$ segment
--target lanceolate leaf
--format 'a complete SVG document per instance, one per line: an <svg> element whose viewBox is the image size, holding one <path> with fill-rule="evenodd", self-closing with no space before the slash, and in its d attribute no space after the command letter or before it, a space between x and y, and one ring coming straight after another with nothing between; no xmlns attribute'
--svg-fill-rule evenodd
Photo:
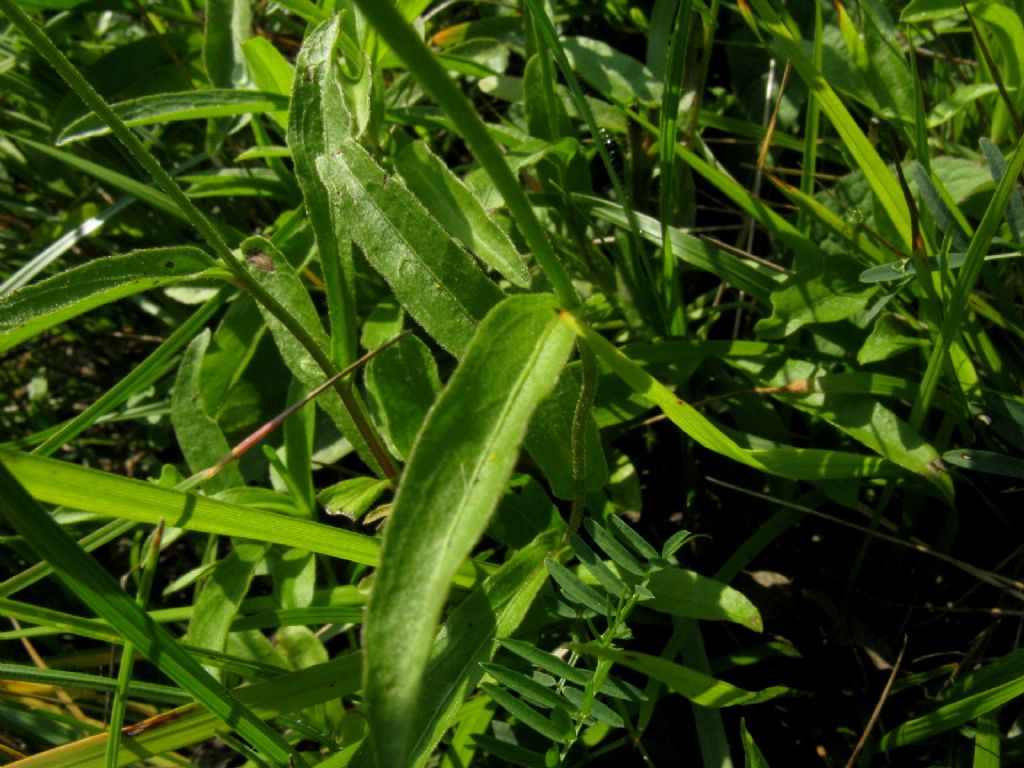
<svg viewBox="0 0 1024 768"><path fill-rule="evenodd" d="M292 265L269 241L252 238L244 244L250 262L250 272L255 280L296 318L300 320L316 344L325 352L329 349L330 343L311 298ZM260 310L286 365L307 390L312 390L324 382L324 373L313 357L273 315L260 305ZM333 420L342 434L355 446L361 458L373 469L380 470L376 460L355 426L336 389L332 388L317 398L317 403Z"/></svg>
<svg viewBox="0 0 1024 768"><path fill-rule="evenodd" d="M209 90L149 95L112 105L115 112L128 126L140 126L181 121L288 110L288 97L278 94L255 91L239 91L224 89ZM109 134L111 130L96 114L90 114L75 121L62 130L57 139L57 146Z"/></svg>
<svg viewBox="0 0 1024 768"><path fill-rule="evenodd" d="M515 249L510 239L488 216L481 205L468 189L423 142L409 144L396 159L396 165L410 189L427 209L459 243L472 252L484 263L497 271L515 285L525 288L530 286L530 277L523 259Z"/></svg>
<svg viewBox="0 0 1024 768"><path fill-rule="evenodd" d="M557 319L553 297L534 295L509 298L493 310L483 322L420 433L405 470L386 533L382 558L368 608L364 639L367 656L367 703L374 749L379 765L407 765L425 670L433 638L452 577L485 528L509 478L533 410L554 385L571 350L573 336Z"/></svg>
<svg viewBox="0 0 1024 768"><path fill-rule="evenodd" d="M357 142L346 139L330 154L317 158L317 167L330 195L337 215L371 264L389 284L399 300L416 320L440 345L457 356L461 355L474 331L476 324L501 297L501 292L427 212L400 180L385 173Z"/></svg>
<svg viewBox="0 0 1024 768"><path fill-rule="evenodd" d="M200 249L188 246L142 250L123 255L98 259L17 291L0 299L0 353L62 322L95 308L128 296L157 287L203 278L221 277L225 273Z"/></svg>
<svg viewBox="0 0 1024 768"><path fill-rule="evenodd" d="M339 228L326 191L317 171L316 157L333 150L348 134L351 121L334 68L335 48L339 34L340 18L335 16L316 27L307 36L297 60L297 73L293 81L288 130L288 142L294 161L296 175L316 238L326 287L333 354L337 364L346 364L354 358L356 335L354 314L355 298L353 283L354 275L350 243L346 240L339 243Z"/></svg>

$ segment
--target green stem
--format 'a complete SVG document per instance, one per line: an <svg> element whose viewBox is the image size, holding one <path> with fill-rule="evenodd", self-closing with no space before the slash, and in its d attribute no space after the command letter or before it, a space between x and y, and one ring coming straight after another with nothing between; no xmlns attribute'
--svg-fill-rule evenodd
<svg viewBox="0 0 1024 768"><path fill-rule="evenodd" d="M252 277L211 222L196 206L101 96L49 38L13 0L0 0L0 9L34 46L36 50L57 72L88 108L104 121L161 190L169 197L236 278L238 284L279 321L309 353L328 377L336 373L332 361L294 317ZM385 477L394 478L397 474L383 443L350 389L339 381L337 390L357 429L367 444Z"/></svg>

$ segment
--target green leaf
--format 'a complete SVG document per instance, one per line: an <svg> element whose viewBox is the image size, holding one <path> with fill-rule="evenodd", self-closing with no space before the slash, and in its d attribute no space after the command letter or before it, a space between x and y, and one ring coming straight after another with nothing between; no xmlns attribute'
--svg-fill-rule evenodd
<svg viewBox="0 0 1024 768"><path fill-rule="evenodd" d="M253 237L243 243L252 277L294 317L299 320L316 345L325 353L330 347L330 342L323 328L320 317L309 294L295 270L283 255L269 241ZM259 309L285 364L308 392L323 383L325 374L314 358L283 325L280 321L261 305ZM341 432L356 448L360 456L370 468L379 469L377 463L351 418L336 388L331 388L316 399L317 405L327 413Z"/></svg>
<svg viewBox="0 0 1024 768"><path fill-rule="evenodd" d="M771 294L772 316L758 322L756 328L758 334L764 338L777 339L790 335L805 325L831 323L849 319L864 310L876 291L874 287L865 287L854 274L838 269L824 261L812 267L798 270Z"/></svg>
<svg viewBox="0 0 1024 768"><path fill-rule="evenodd" d="M911 0L902 11L900 15L900 22L908 24L923 23L941 20L952 16L963 17L963 6L960 0Z"/></svg>
<svg viewBox="0 0 1024 768"><path fill-rule="evenodd" d="M444 348L458 357L462 354L479 321L502 296L501 292L478 268L468 255L451 239L398 178L388 176L356 142L346 139L333 148L333 153L317 158L317 167L330 195L336 215L373 266L389 284L395 295L416 321Z"/></svg>
<svg viewBox="0 0 1024 768"><path fill-rule="evenodd" d="M832 123L856 165L861 168L881 207L887 212L896 228L899 239L896 245L909 253L911 244L910 213L898 182L824 75L804 52L801 40L776 12L768 0L749 0L751 4L809 90L820 103L823 112Z"/></svg>
<svg viewBox="0 0 1024 768"><path fill-rule="evenodd" d="M551 740L560 743L566 743L571 737L571 719L561 710L554 710L552 718L548 718L529 705L506 692L503 688L490 684L484 683L479 687L521 723Z"/></svg>
<svg viewBox="0 0 1024 768"><path fill-rule="evenodd" d="M607 567L600 559L593 549L576 534L571 534L570 539L570 545L583 567L602 587L606 591L616 599L624 597L627 591L626 584Z"/></svg>
<svg viewBox="0 0 1024 768"><path fill-rule="evenodd" d="M252 23L250 3L246 0L206 0L203 52L204 63L211 84L225 88L239 87L247 82L248 74L245 59L241 48L242 42L250 36Z"/></svg>
<svg viewBox="0 0 1024 768"><path fill-rule="evenodd" d="M879 458L837 451L786 447L753 450L742 447L694 408L676 396L605 339L566 311L559 315L595 352L603 363L646 400L660 408L670 420L697 442L708 449L765 472L795 479L831 479L873 476L892 476L895 467Z"/></svg>
<svg viewBox="0 0 1024 768"><path fill-rule="evenodd" d="M15 530L26 539L39 556L50 563L61 580L91 609L108 620L118 633L165 674L221 720L264 753L265 758L278 765L284 766L294 754L286 741L200 667L165 629L151 620L144 611L93 558L86 554L26 491L4 465L0 465L0 487L5 498L2 513Z"/></svg>
<svg viewBox="0 0 1024 768"><path fill-rule="evenodd" d="M317 499L328 515L342 515L357 521L390 486L390 480L363 476L345 480L324 489L317 494Z"/></svg>
<svg viewBox="0 0 1024 768"><path fill-rule="evenodd" d="M574 574L555 560L549 558L545 564L549 574L560 588L563 596L571 602L589 609L600 616L610 612L612 607L609 597L586 585Z"/></svg>
<svg viewBox="0 0 1024 768"><path fill-rule="evenodd" d="M552 297L538 295L511 297L496 307L481 325L421 430L406 466L386 532L384 550L368 608L364 639L367 656L367 705L375 754L381 765L405 765L409 755L411 732L431 643L452 577L484 529L507 484L534 408L553 387L571 350L572 336L560 329Z"/></svg>
<svg viewBox="0 0 1024 768"><path fill-rule="evenodd" d="M19 290L0 299L0 353L60 323L100 306L154 288L198 279L220 277L225 273L199 248L183 247L147 249L118 256L100 258Z"/></svg>
<svg viewBox="0 0 1024 768"><path fill-rule="evenodd" d="M373 566L378 562L379 542L374 538L306 520L215 500L204 496L172 490L141 481L36 456L0 449L0 460L38 500L109 517L117 517L156 525L162 517L168 527L249 538L304 549Z"/></svg>
<svg viewBox="0 0 1024 768"><path fill-rule="evenodd" d="M204 402L200 380L201 369L211 337L208 328L198 335L186 349L177 373L171 399L171 421L179 444L191 471L195 473L213 466L230 452L230 447L217 423L209 414ZM202 484L209 493L216 493L232 487L243 486L244 482L236 462L232 462L216 475Z"/></svg>
<svg viewBox="0 0 1024 768"><path fill-rule="evenodd" d="M233 622L246 595L256 569L267 554L268 545L263 543L240 541L235 543L228 555L219 561L202 588L195 602L189 622L187 637L191 645L216 651L223 651ZM208 670L220 681L219 670L208 666Z"/></svg>
<svg viewBox="0 0 1024 768"><path fill-rule="evenodd" d="M538 706L548 709L561 709L568 713L576 711L573 703L536 680L523 674L497 664L487 663L480 665L488 674L502 685Z"/></svg>
<svg viewBox="0 0 1024 768"><path fill-rule="evenodd" d="M261 92L289 97L294 76L294 68L270 41L262 37L253 37L242 42L242 49L255 85ZM286 130L288 125L287 104L282 110L270 112L270 117L282 128Z"/></svg>
<svg viewBox="0 0 1024 768"><path fill-rule="evenodd" d="M640 578L646 575L648 569L637 560L619 541L612 533L591 518L587 518L584 524L586 529L593 538L595 542L621 570Z"/></svg>
<svg viewBox="0 0 1024 768"><path fill-rule="evenodd" d="M516 286L529 288L531 281L524 259L516 250L507 234L494 223L471 192L423 142L412 142L397 156L395 164L410 190L437 221L465 248L477 256L482 263L494 269Z"/></svg>
<svg viewBox="0 0 1024 768"><path fill-rule="evenodd" d="M761 703L791 693L788 688L772 687L758 691L745 690L691 669L655 656L631 651L622 651L591 644L578 645L573 643L572 648L578 652L594 656L627 667L658 681L671 690L702 706L716 708Z"/></svg>
<svg viewBox="0 0 1024 768"><path fill-rule="evenodd" d="M771 294L778 286L781 275L749 261L743 260L732 254L716 248L700 239L673 227L665 227L670 239L673 256L686 264L714 275L730 285L748 293L760 302L767 304ZM596 216L623 228L629 227L624 209L615 203L590 196L574 194L573 201L583 205ZM636 216L641 235L651 243L661 247L663 242L662 225L656 218L638 212Z"/></svg>
<svg viewBox="0 0 1024 768"><path fill-rule="evenodd" d="M645 601L643 605L662 612L685 618L732 621L756 632L763 632L763 624L757 608L740 592L722 583L689 570L674 568L667 568L654 572L646 585L654 596L653 600Z"/></svg>
<svg viewBox="0 0 1024 768"><path fill-rule="evenodd" d="M755 742L746 725L745 719L741 719L740 724L740 729L741 741L744 751L744 768L769 768L768 763L763 754Z"/></svg>
<svg viewBox="0 0 1024 768"><path fill-rule="evenodd" d="M303 626L282 627L276 634L275 645L291 669L298 671L328 664L328 654L319 637L307 627ZM345 714L342 702L338 697L327 702L317 704L303 712L303 716L311 721L318 729L328 734L336 732Z"/></svg>
<svg viewBox="0 0 1024 768"><path fill-rule="evenodd" d="M441 387L436 363L427 346L417 336L410 336L389 347L370 360L365 369L365 381L369 405L377 418L389 448L399 458L404 460L409 454L416 436Z"/></svg>
<svg viewBox="0 0 1024 768"><path fill-rule="evenodd" d="M479 662L491 659L497 647L496 639L508 637L518 628L547 578L543 563L546 553L558 546L559 533L543 533L518 551L455 609L442 627L434 643L431 660L424 681L419 718L412 740L413 764L419 766L426 761L460 710L465 699L474 689L482 674Z"/></svg>
<svg viewBox="0 0 1024 768"><path fill-rule="evenodd" d="M332 209L328 193L318 173L316 157L333 150L349 133L351 121L334 68L335 53L340 27L340 17L335 15L309 31L297 58L297 73L293 81L287 139L293 157L296 175L316 239L326 287L332 356L336 364L346 364L355 358L357 326L355 315L354 270L350 243L339 238L340 220Z"/></svg>
<svg viewBox="0 0 1024 768"><path fill-rule="evenodd" d="M233 692L239 701L263 719L268 720L330 700L356 693L359 689L362 665L362 654L354 653L337 657L328 663L240 687ZM156 758L168 752L212 738L225 727L212 713L192 704L163 713L161 720L121 745L117 766L132 766L150 757ZM40 760L51 759L50 765L62 768L103 768L106 736L101 735L95 738L62 745L59 753L49 752L39 756Z"/></svg>
<svg viewBox="0 0 1024 768"><path fill-rule="evenodd" d="M550 764L544 754L523 748L514 743L498 739L485 734L475 735L473 741L489 754L509 765L524 768L548 768Z"/></svg>
<svg viewBox="0 0 1024 768"><path fill-rule="evenodd" d="M573 69L595 90L610 101L619 105L632 105L635 101L646 107L661 101L662 85L645 66L635 59L598 40L584 37L568 37L560 41Z"/></svg>
<svg viewBox="0 0 1024 768"><path fill-rule="evenodd" d="M879 750L885 751L912 744L958 727L965 723L983 716L1010 701L1024 694L1024 678L1018 677L1010 681L962 698L945 705L924 716L913 719L886 733L879 741Z"/></svg>
<svg viewBox="0 0 1024 768"><path fill-rule="evenodd" d="M289 108L287 95L256 91L238 91L226 89L210 89L206 90L149 95L111 105L115 113L129 126L141 126L191 120L280 111ZM61 131L56 140L58 146L109 134L112 130L96 114L90 114L72 122Z"/></svg>
<svg viewBox="0 0 1024 768"><path fill-rule="evenodd" d="M959 449L945 452L942 457L943 461L958 467L979 472L1017 478L1024 478L1024 459L990 451L967 449Z"/></svg>
<svg viewBox="0 0 1024 768"><path fill-rule="evenodd" d="M554 390L539 406L530 425L526 440L527 450L541 468L551 487L552 493L559 498L569 500L576 498L576 489L572 468L572 427L573 415L580 396L581 384L577 369L568 368L563 373ZM607 480L608 470L601 439L592 411L586 415L584 430L584 473L587 492L600 490Z"/></svg>

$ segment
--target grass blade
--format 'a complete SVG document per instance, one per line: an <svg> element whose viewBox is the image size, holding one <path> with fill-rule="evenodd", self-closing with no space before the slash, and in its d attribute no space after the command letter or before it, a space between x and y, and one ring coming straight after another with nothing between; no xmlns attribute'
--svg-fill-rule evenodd
<svg viewBox="0 0 1024 768"><path fill-rule="evenodd" d="M181 687L188 691L199 702L264 753L266 758L276 765L284 766L297 757L284 739L220 685L185 652L168 632L152 621L95 560L83 551L26 491L4 465L0 465L0 487L6 500L2 512L12 527L22 535L42 558L50 562L58 576L79 598L98 614L109 620L119 633Z"/></svg>
<svg viewBox="0 0 1024 768"><path fill-rule="evenodd" d="M110 105L114 112L127 126L142 126L180 121L279 111L288 109L288 98L279 94L221 89L150 95ZM110 134L112 130L94 113L76 120L63 129L55 141L58 146Z"/></svg>

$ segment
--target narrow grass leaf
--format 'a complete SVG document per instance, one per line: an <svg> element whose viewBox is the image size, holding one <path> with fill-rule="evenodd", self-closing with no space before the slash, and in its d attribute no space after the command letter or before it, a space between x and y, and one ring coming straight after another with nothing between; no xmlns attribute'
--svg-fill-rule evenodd
<svg viewBox="0 0 1024 768"><path fill-rule="evenodd" d="M952 292L945 302L945 314L920 384L919 394L914 403L909 423L915 429L919 428L931 404L942 370L967 313L970 295L981 272L989 245L1004 217L1006 206L1011 194L1016 191L1017 181L1024 163L1024 135L1016 144L1006 170L1001 178L970 244L963 265Z"/></svg>
<svg viewBox="0 0 1024 768"><path fill-rule="evenodd" d="M789 688L773 687L757 691L750 691L742 689L694 670L652 655L630 651L622 651L593 644L574 645L574 650L630 668L664 684L669 689L702 706L714 708L761 703L790 693Z"/></svg>
<svg viewBox="0 0 1024 768"><path fill-rule="evenodd" d="M317 167L330 195L337 216L373 266L390 285L394 293L417 322L443 347L457 356L462 354L478 323L492 306L500 300L502 293L479 269L469 256L455 243L398 178L390 177L356 142L345 140L333 148L335 153L317 158Z"/></svg>
<svg viewBox="0 0 1024 768"><path fill-rule="evenodd" d="M995 710L1004 704L1024 694L1024 678L1018 678L1005 683L947 704L926 715L906 722L885 734L879 741L879 750L885 751L913 744L936 735L953 729L965 723L983 716Z"/></svg>
<svg viewBox="0 0 1024 768"><path fill-rule="evenodd" d="M823 112L832 123L856 165L863 170L866 179L880 204L890 217L900 238L899 246L909 253L911 244L910 213L898 182L821 71L805 53L801 41L773 8L769 0L749 0L752 5L809 90L819 102Z"/></svg>
<svg viewBox="0 0 1024 768"><path fill-rule="evenodd" d="M143 610L92 557L85 553L23 488L5 466L0 465L0 483L6 502L2 512L12 527L22 535L42 558L50 562L58 576L91 609L111 622L118 632L157 667L215 715L264 753L266 759L277 765L284 766L294 759L294 753L286 741L210 676L181 647L169 633L149 618Z"/></svg>
<svg viewBox="0 0 1024 768"><path fill-rule="evenodd" d="M670 239L673 257L691 266L714 275L733 287L748 293L761 303L768 305L772 291L776 289L781 275L751 262L747 262L728 252L718 249L707 243L674 227L663 227L656 218L638 212L636 216L641 235L650 242L658 246L664 246L663 235L666 231ZM629 227L624 209L616 203L589 196L574 194L573 201L585 207L597 217L623 228Z"/></svg>
<svg viewBox="0 0 1024 768"><path fill-rule="evenodd" d="M950 450L942 455L942 460L960 468L984 473L1024 479L1024 459L990 451L967 449Z"/></svg>
<svg viewBox="0 0 1024 768"><path fill-rule="evenodd" d="M534 408L553 387L571 350L572 335L561 331L553 299L545 294L507 298L487 316L421 430L404 472L385 537L381 565L376 574L365 627L367 662L367 701L374 751L381 765L406 765L415 717L431 643L452 577L484 529L504 490Z"/></svg>
<svg viewBox="0 0 1024 768"><path fill-rule="evenodd" d="M154 524L163 518L169 527L249 538L305 549L327 555L370 565L378 563L379 543L376 538L305 520L215 500L207 497L160 487L149 483L71 464L0 448L0 460L36 498L42 501L109 517L116 517Z"/></svg>
<svg viewBox="0 0 1024 768"><path fill-rule="evenodd" d="M975 730L975 741L972 768L999 768L1003 764L1001 760L1001 731L998 718L995 713L989 713L978 718Z"/></svg>
<svg viewBox="0 0 1024 768"><path fill-rule="evenodd" d="M114 693L117 681L107 676L84 673L71 670L41 668L34 666L4 662L0 662L0 679L7 681L20 681L107 693ZM141 681L130 681L128 689L129 695L136 698L161 704L178 705L190 703L191 699L187 693L176 687Z"/></svg>
<svg viewBox="0 0 1024 768"><path fill-rule="evenodd" d="M469 190L428 147L425 143L417 141L410 144L397 156L395 163L409 189L430 213L462 246L475 255L484 264L494 269L514 285L528 289L531 281L524 259L517 251L506 233L495 224Z"/></svg>
<svg viewBox="0 0 1024 768"><path fill-rule="evenodd" d="M286 95L256 91L240 91L225 89L211 89L196 91L149 95L110 105L127 126L141 126L191 120L281 111L288 109L288 99ZM90 114L67 125L57 137L56 144L60 146L87 139L110 134L112 130L96 114Z"/></svg>
<svg viewBox="0 0 1024 768"><path fill-rule="evenodd" d="M747 728L745 719L741 719L740 724L740 735L744 753L744 764L745 768L769 768L769 764Z"/></svg>
<svg viewBox="0 0 1024 768"><path fill-rule="evenodd" d="M261 718L267 720L357 692L360 686L362 667L362 653L342 655L327 663L240 687L233 692L237 700ZM122 739L117 762L117 766L129 766L174 750L212 738L224 728L222 722L209 712L193 704L165 712L148 721L149 725L137 724L138 733ZM77 741L27 758L23 761L24 768L102 768L107 736L101 735Z"/></svg>
<svg viewBox="0 0 1024 768"><path fill-rule="evenodd" d="M158 211L183 222L188 220L176 204L164 193L138 180L112 170L105 166L85 159L68 152L12 134L11 138L35 151L50 157L72 168L123 191Z"/></svg>
<svg viewBox="0 0 1024 768"><path fill-rule="evenodd" d="M816 479L879 476L891 476L896 468L883 459L838 451L789 447L751 450L740 446L705 417L662 385L606 340L567 312L562 312L560 316L595 352L601 361L610 368L636 392L661 409L670 420L697 442L708 449L765 472L795 479Z"/></svg>
<svg viewBox="0 0 1024 768"><path fill-rule="evenodd" d="M69 270L43 281L25 287L0 299L0 353L62 322L119 299L161 286L173 285L194 280L218 278L225 273L199 248L183 247L147 249L118 256L100 258Z"/></svg>

